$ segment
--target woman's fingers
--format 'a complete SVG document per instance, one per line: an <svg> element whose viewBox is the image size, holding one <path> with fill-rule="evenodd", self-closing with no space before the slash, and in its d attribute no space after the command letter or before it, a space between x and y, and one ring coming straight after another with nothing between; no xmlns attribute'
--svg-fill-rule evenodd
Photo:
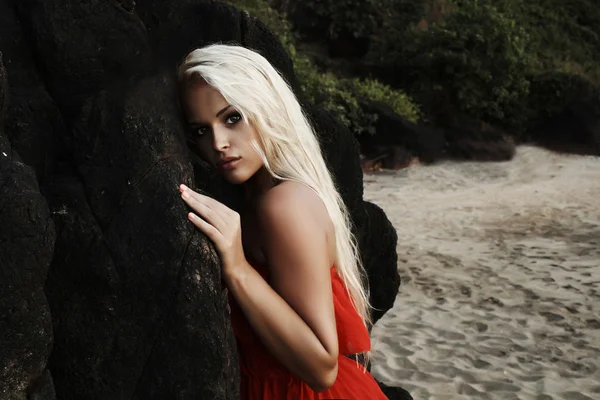
<svg viewBox="0 0 600 400"><path fill-rule="evenodd" d="M204 233L208 238L212 240L215 245L218 245L221 235L219 231L212 225L193 213L188 213L188 219Z"/></svg>
<svg viewBox="0 0 600 400"><path fill-rule="evenodd" d="M240 218L239 214L216 200L209 197L193 191L182 184L180 188L184 200L196 213L202 219L210 224L220 232L223 237L229 238L235 235L239 230L240 222Z"/></svg>
<svg viewBox="0 0 600 400"><path fill-rule="evenodd" d="M229 215L234 212L223 204L216 200L210 197L196 192L184 185L180 185L180 190L182 190L182 193L189 193L190 196L200 203L204 204L215 211L225 215Z"/></svg>
<svg viewBox="0 0 600 400"><path fill-rule="evenodd" d="M224 265L238 265L244 258L241 234L241 222L239 214L217 201L209 197L197 193L183 185L180 186L181 195L184 200L195 211L188 214L188 219L210 239L214 244L219 254Z"/></svg>
<svg viewBox="0 0 600 400"><path fill-rule="evenodd" d="M226 225L225 221L222 215L217 211L211 208L205 204L202 200L197 198L196 196L192 196L187 190L182 193L182 197L191 208L195 211L197 215L223 233L223 230Z"/></svg>
<svg viewBox="0 0 600 400"><path fill-rule="evenodd" d="M217 210L222 213L228 215L234 212L232 210L223 204L216 200L210 197L203 195L199 193L195 193L195 195L198 199L198 200L202 202L212 209Z"/></svg>

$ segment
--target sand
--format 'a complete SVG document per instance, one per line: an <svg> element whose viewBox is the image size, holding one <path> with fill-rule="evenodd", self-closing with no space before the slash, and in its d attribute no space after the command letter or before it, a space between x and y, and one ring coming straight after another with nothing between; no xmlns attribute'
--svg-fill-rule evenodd
<svg viewBox="0 0 600 400"><path fill-rule="evenodd" d="M534 147L520 147L513 161L501 163L444 163L365 175L365 198L382 207L398 231L398 267L403 281L394 306L373 328L373 375L385 384L404 387L417 399L600 399L600 158L558 154Z"/></svg>

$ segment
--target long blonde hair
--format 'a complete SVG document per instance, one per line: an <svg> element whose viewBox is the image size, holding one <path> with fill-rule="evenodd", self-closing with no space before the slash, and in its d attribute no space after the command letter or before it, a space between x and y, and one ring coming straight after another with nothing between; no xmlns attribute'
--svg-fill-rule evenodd
<svg viewBox="0 0 600 400"><path fill-rule="evenodd" d="M229 104L238 110L244 119L251 122L256 129L261 143L254 146L263 159L266 169L276 179L300 182L313 189L322 200L333 223L336 242L336 257L335 268L345 284L355 308L367 327L370 323L368 290L363 283L364 273L355 236L351 233L348 211L339 194L324 160L317 137L291 88L270 63L261 55L244 47L224 44L213 44L191 52L179 68L179 81L184 82L199 76L222 94Z"/></svg>

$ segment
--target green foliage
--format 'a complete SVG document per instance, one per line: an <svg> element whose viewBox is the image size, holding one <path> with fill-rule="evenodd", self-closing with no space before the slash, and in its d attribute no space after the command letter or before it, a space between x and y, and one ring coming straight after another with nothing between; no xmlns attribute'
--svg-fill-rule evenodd
<svg viewBox="0 0 600 400"><path fill-rule="evenodd" d="M357 79L353 79L349 83L350 90L359 98L367 99L371 101L378 102L388 105L395 113L403 116L413 122L417 122L420 116L420 110L408 95L401 91L384 84L376 80L370 79L361 80Z"/></svg>
<svg viewBox="0 0 600 400"><path fill-rule="evenodd" d="M258 17L280 40L286 50L291 56L296 52L294 44L296 39L292 31L291 26L285 15L277 11L271 7L269 0L223 0L223 2L232 5L241 10L247 11L250 15Z"/></svg>
<svg viewBox="0 0 600 400"><path fill-rule="evenodd" d="M530 114L529 119L531 127L538 126L548 119L561 113L568 107L575 102L582 101L592 106L594 109L590 111L600 116L600 88L585 78L572 74L559 71L548 71L532 76L528 109Z"/></svg>
<svg viewBox="0 0 600 400"><path fill-rule="evenodd" d="M373 33L381 21L381 7L382 0L305 0L304 5L314 12L318 16L330 21L330 32L334 37L342 33L352 34L355 37L366 37Z"/></svg>
<svg viewBox="0 0 600 400"><path fill-rule="evenodd" d="M542 2L536 2L521 0L503 0L509 4L504 5L513 9L518 21L529 32L530 40L527 51L532 55L531 69L535 72L554 70L576 74L596 82L600 82L600 8L596 0L546 0Z"/></svg>
<svg viewBox="0 0 600 400"><path fill-rule="evenodd" d="M330 72L324 73L317 68L307 56L298 52L294 44L295 38L285 16L271 8L268 0L231 0L229 3L256 16L274 33L280 38L294 65L295 72L300 83L302 94L306 99L323 108L338 118L352 131L357 134L366 133L375 133L375 125L377 116L364 110L363 104L369 102L382 102L399 114L414 122L419 118L419 109L404 92L392 88L377 81L340 78Z"/></svg>
<svg viewBox="0 0 600 400"><path fill-rule="evenodd" d="M370 54L371 62L386 67L393 83L405 89L424 105L425 117L442 123L448 115L461 112L517 132L526 129L526 119L539 113L528 99L530 79L551 72L562 76L572 75L574 80L580 78L589 83L600 84L600 8L595 0L400 0L386 0L396 5L388 8L393 11L376 34ZM434 5L445 6L445 14L432 17Z"/></svg>
<svg viewBox="0 0 600 400"><path fill-rule="evenodd" d="M406 94L374 80L341 79L330 73L322 73L307 64L305 59L301 64L296 64L298 77L301 82L302 89L306 97L313 103L322 107L337 117L356 134L374 134L376 122L378 118L376 114L365 111L365 103L378 102L385 104L398 114L403 116L409 120L415 122L419 119L420 113L418 108Z"/></svg>
<svg viewBox="0 0 600 400"><path fill-rule="evenodd" d="M405 83L415 96L428 105L430 114L438 117L439 107L449 107L477 118L503 125L518 125L522 116L514 112L528 92L528 82L526 76L526 68L528 61L526 54L527 35L511 16L500 11L488 1L469 0L459 2L455 10L440 23L433 24L427 29L415 29L399 32L388 43L385 54L393 60L394 66L405 74Z"/></svg>
<svg viewBox="0 0 600 400"><path fill-rule="evenodd" d="M416 0L303 0L302 7L312 12L316 19L322 20L329 28L327 33L330 37L334 38L342 34L355 37L375 39L378 32L385 31L391 26L407 26L418 21L424 11L424 1Z"/></svg>
<svg viewBox="0 0 600 400"><path fill-rule="evenodd" d="M319 72L306 56L297 53L293 44L295 39L285 18L271 9L267 0L242 0L234 3L243 3L250 13L258 16L279 36L291 55L305 95L337 116L356 132L372 132L377 117L364 113L362 105L370 101L381 101L413 121L420 117L441 123L456 114L466 114L518 133L526 129L531 121L546 118L574 99L575 93L581 93L581 85L600 85L600 8L595 0L307 0L303 5L331 25L329 35L346 34L371 38L370 62L385 68L387 82L404 89L423 104L422 116L404 93L372 81L357 81L339 78L332 74Z"/></svg>
<svg viewBox="0 0 600 400"><path fill-rule="evenodd" d="M412 25L418 23L420 19L424 16L426 11L425 2L421 0L379 0L383 16L382 19L381 30L384 35L392 27L396 30L402 30L406 29Z"/></svg>

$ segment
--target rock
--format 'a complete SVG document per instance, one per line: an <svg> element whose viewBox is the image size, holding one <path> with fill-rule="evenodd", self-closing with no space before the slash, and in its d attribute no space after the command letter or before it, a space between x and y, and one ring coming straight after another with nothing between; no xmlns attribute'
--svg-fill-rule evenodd
<svg viewBox="0 0 600 400"><path fill-rule="evenodd" d="M7 74L4 68L3 61L3 55L4 54L0 53L0 129L3 130L7 104L8 95Z"/></svg>
<svg viewBox="0 0 600 400"><path fill-rule="evenodd" d="M366 215L362 204L363 188L363 180L358 153L358 145L352 133L328 112L322 109L316 108L304 102L303 106L319 138L320 144L336 185L346 205L356 227L360 230Z"/></svg>
<svg viewBox="0 0 600 400"><path fill-rule="evenodd" d="M368 276L370 291L370 300L373 307L372 317L373 323L377 322L394 304L400 285L400 277L398 273L397 256L395 250L397 243L397 233L382 209L373 203L363 202L366 212L365 225L361 230L362 234L359 239L362 251L363 262Z"/></svg>
<svg viewBox="0 0 600 400"><path fill-rule="evenodd" d="M56 341L50 364L59 398L65 397L110 399L193 398L235 398L238 388L235 347L224 289L220 283L220 267L214 251L206 239L185 220L186 208L180 200L177 185L182 182L194 187L191 167L184 148L172 93L174 89L165 76L160 75L108 88L86 102L78 117L72 121L75 153L71 156L76 171L64 171L49 184L48 194L60 234L47 286L52 308Z"/></svg>
<svg viewBox="0 0 600 400"><path fill-rule="evenodd" d="M403 169L418 164L419 162L418 158L409 150L402 146L389 146L373 145L369 147L369 153L363 156L362 167L364 171L376 171L382 169L393 169L391 170Z"/></svg>
<svg viewBox="0 0 600 400"><path fill-rule="evenodd" d="M413 398L408 391L402 388L398 387L390 387L382 383L378 382L380 387L389 400L413 400Z"/></svg>
<svg viewBox="0 0 600 400"><path fill-rule="evenodd" d="M34 168L38 181L43 183L53 172L57 157L57 139L65 135L65 127L61 116L55 102L45 88L42 77L35 66L32 52L28 45L24 36L22 27L16 16L11 2L6 0L0 0L0 49L4 54L4 62L10 82L6 95L10 95L10 106L7 111L6 127L5 132L12 147L20 156L24 162Z"/></svg>
<svg viewBox="0 0 600 400"><path fill-rule="evenodd" d="M55 400L56 396L53 384L53 380L50 372L46 369L43 373L43 375L35 381L33 383L28 391L28 396L27 400Z"/></svg>
<svg viewBox="0 0 600 400"><path fill-rule="evenodd" d="M152 65L146 30L143 23L134 12L128 11L123 2L94 0L89 0L84 3L68 0L24 0L15 3L17 15L33 52L37 67L49 92L60 108L64 118L69 119L75 115L86 99L118 81L141 74Z"/></svg>
<svg viewBox="0 0 600 400"><path fill-rule="evenodd" d="M434 162L444 157L445 134L442 130L437 129L416 124L397 114L387 106L380 103L364 103L363 106L367 111L377 115L377 120L375 128L376 132L374 135L362 134L359 138L362 151L366 154L373 153L378 147L393 148L397 148L396 152L403 148L406 158L416 157L425 162Z"/></svg>
<svg viewBox="0 0 600 400"><path fill-rule="evenodd" d="M57 133L62 159L44 188L57 228L56 249L46 285L54 323L55 343L49 364L58 398L137 399L164 398L237 398L239 383L234 338L230 327L225 290L221 287L219 262L211 246L185 219L186 209L179 197L176 185L184 181L193 187L192 169L184 143L171 70L167 74L160 72L160 64L154 63L144 25L128 5L91 1L84 4L74 1L27 2L17 8L48 91L58 106L68 129Z"/></svg>
<svg viewBox="0 0 600 400"><path fill-rule="evenodd" d="M136 12L147 29L149 41L156 58L154 62L158 62L174 70L192 49L218 41L225 43L241 43L242 39L241 22L241 15L235 8L225 4L213 1L183 0L148 0L139 3Z"/></svg>
<svg viewBox="0 0 600 400"><path fill-rule="evenodd" d="M171 68L179 64L188 53L195 48L215 42L230 43L236 43L255 50L264 55L268 55L270 63L287 78L291 86L297 89L297 84L293 71L293 65L278 38L261 22L247 13L238 11L235 7L220 2L201 2L194 0L177 1L173 0L158 1L150 0L139 4L138 13L148 29L149 36L158 62Z"/></svg>
<svg viewBox="0 0 600 400"><path fill-rule="evenodd" d="M361 145L361 150L367 159L380 159L384 168L403 168L412 164L415 157L426 164L445 159L487 161L505 161L513 158L515 151L515 145L513 140L501 131L491 126L477 122L464 115L455 115L446 121L444 126L439 128L416 124L397 114L387 106L379 103L364 103L363 107L377 116L376 131L374 135L363 134L359 138Z"/></svg>
<svg viewBox="0 0 600 400"><path fill-rule="evenodd" d="M514 141L511 137L500 130L490 125L482 123L464 115L455 115L451 121L448 121L444 130L446 145L446 157L455 160L480 161L506 161L510 160L514 157L516 150Z"/></svg>
<svg viewBox="0 0 600 400"><path fill-rule="evenodd" d="M47 362L52 346L52 326L49 307L44 292L44 284L54 248L55 232L46 201L40 192L33 169L23 163L17 152L12 149L4 133L3 118L5 114L7 88L6 73L0 59L0 283L0 331L2 335L2 344L0 348L0 400L21 400L27 397L48 400L54 400L52 380L48 379Z"/></svg>

